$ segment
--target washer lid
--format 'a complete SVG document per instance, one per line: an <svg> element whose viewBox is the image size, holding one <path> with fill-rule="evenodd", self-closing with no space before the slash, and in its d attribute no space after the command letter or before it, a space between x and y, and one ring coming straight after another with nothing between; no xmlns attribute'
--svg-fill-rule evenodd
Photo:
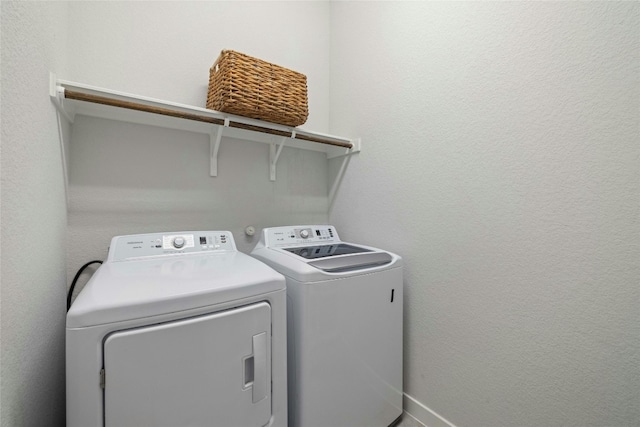
<svg viewBox="0 0 640 427"><path fill-rule="evenodd" d="M336 256L359 253L372 252L372 250L363 247L342 243L332 243L334 244L314 245L295 247L283 247L283 249L306 259L322 258Z"/></svg>
<svg viewBox="0 0 640 427"><path fill-rule="evenodd" d="M360 271L364 269L382 266L389 264L394 260L393 256L386 252L381 252L365 251L368 253L360 253L347 256L339 256L320 259L308 262L308 264L323 271L332 273Z"/></svg>
<svg viewBox="0 0 640 427"><path fill-rule="evenodd" d="M286 276L301 282L314 282L373 273L402 266L402 260L399 256L392 253L366 247L372 251L362 253L313 259L306 259L287 251L283 248L267 248L263 247L254 249L250 254Z"/></svg>
<svg viewBox="0 0 640 427"><path fill-rule="evenodd" d="M341 241L335 228L328 225L305 225L267 228L263 229L261 239L251 253L252 256L262 261L284 275L301 282L314 282L372 273L379 271L402 266L402 260L398 255L376 248Z"/></svg>
<svg viewBox="0 0 640 427"><path fill-rule="evenodd" d="M108 261L100 267L78 296L67 314L67 328L85 327L158 315L208 306L285 289L285 280L283 276L259 261L239 252L226 251L194 254L144 258L122 261Z"/></svg>

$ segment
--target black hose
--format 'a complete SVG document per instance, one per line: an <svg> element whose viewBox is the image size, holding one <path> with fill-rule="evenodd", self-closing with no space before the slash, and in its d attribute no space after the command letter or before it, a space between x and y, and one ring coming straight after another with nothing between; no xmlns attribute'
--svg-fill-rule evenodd
<svg viewBox="0 0 640 427"><path fill-rule="evenodd" d="M81 267L76 274L71 284L71 286L68 292L67 299L67 312L69 311L71 304L72 295L78 279L84 270L89 266L95 263L103 264L102 263L104 262L99 260L96 260L88 262Z"/></svg>

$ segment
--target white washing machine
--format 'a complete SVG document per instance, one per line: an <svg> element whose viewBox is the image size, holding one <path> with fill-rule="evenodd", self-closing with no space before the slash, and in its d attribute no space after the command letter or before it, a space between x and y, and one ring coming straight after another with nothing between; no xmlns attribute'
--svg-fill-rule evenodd
<svg viewBox="0 0 640 427"><path fill-rule="evenodd" d="M386 427L402 415L402 389L403 291L402 262L400 257L387 251L341 241L334 227L324 226L290 226L264 229L260 241L251 254L287 277L289 408L289 425L295 427Z"/></svg>
<svg viewBox="0 0 640 427"><path fill-rule="evenodd" d="M236 427L262 426L287 427L286 360L286 306L284 277L259 261L237 251L232 233L224 231L198 231L122 236L112 238L107 261L100 267L81 292L67 314L66 337L67 427L213 426Z"/></svg>

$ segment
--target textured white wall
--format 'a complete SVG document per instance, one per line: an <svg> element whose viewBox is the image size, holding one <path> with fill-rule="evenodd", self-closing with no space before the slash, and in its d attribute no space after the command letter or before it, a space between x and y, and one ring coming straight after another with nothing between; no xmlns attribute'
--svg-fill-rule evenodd
<svg viewBox="0 0 640 427"><path fill-rule="evenodd" d="M1 114L2 118L1 185L1 316L1 381L0 422L1 426L64 426L64 335L66 278L65 273L66 211L61 156L55 112L48 96L49 71L64 73L66 61L66 40L67 4L55 2L2 2L0 6L1 38Z"/></svg>
<svg viewBox="0 0 640 427"><path fill-rule="evenodd" d="M395 250L406 259L405 392L458 426L640 426L639 194L640 4L634 2L332 2L331 29L331 132L362 136L364 151L351 161L330 217L343 237Z"/></svg>
<svg viewBox="0 0 640 427"><path fill-rule="evenodd" d="M249 253L260 236L249 238L244 235L244 226L253 225L257 228L296 223L323 223L327 221L327 161L324 153L284 148L278 162L277 181L269 181L268 145L227 138L222 140L218 161L218 178L209 177L209 136L79 116L74 125L70 151L69 256L69 277L89 259L104 259L110 239L113 235L176 230L227 229L233 232L238 248Z"/></svg>
<svg viewBox="0 0 640 427"><path fill-rule="evenodd" d="M120 234L195 229L227 229L233 232L240 250L249 252L258 238L245 238L243 230L248 224L259 228L290 223L326 223L328 216L326 155L285 147L278 162L277 182L269 182L268 145L223 138L219 153L218 178L209 178L209 139L206 135L78 117L74 125L70 153L69 255L68 270L70 277L86 261L105 258L107 246L112 236ZM69 75L61 78L122 91L198 106L205 106L209 69L222 49L235 49L307 74L310 116L304 127L319 131L328 131L329 73L329 3L325 2L70 2Z"/></svg>

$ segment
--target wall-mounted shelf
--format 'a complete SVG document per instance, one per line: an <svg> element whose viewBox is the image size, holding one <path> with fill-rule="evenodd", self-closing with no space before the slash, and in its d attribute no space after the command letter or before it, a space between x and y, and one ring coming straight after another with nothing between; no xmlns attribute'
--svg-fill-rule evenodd
<svg viewBox="0 0 640 427"><path fill-rule="evenodd" d="M210 176L217 177L217 158L222 136L270 144L269 164L270 168L270 179L275 182L277 162L282 150L286 146L309 150L325 152L329 158L349 155L360 151L360 140L334 136L242 117L197 107L114 91L58 79L51 73L50 82L50 96L60 114L72 124L76 115L83 115L207 134L210 138Z"/></svg>

